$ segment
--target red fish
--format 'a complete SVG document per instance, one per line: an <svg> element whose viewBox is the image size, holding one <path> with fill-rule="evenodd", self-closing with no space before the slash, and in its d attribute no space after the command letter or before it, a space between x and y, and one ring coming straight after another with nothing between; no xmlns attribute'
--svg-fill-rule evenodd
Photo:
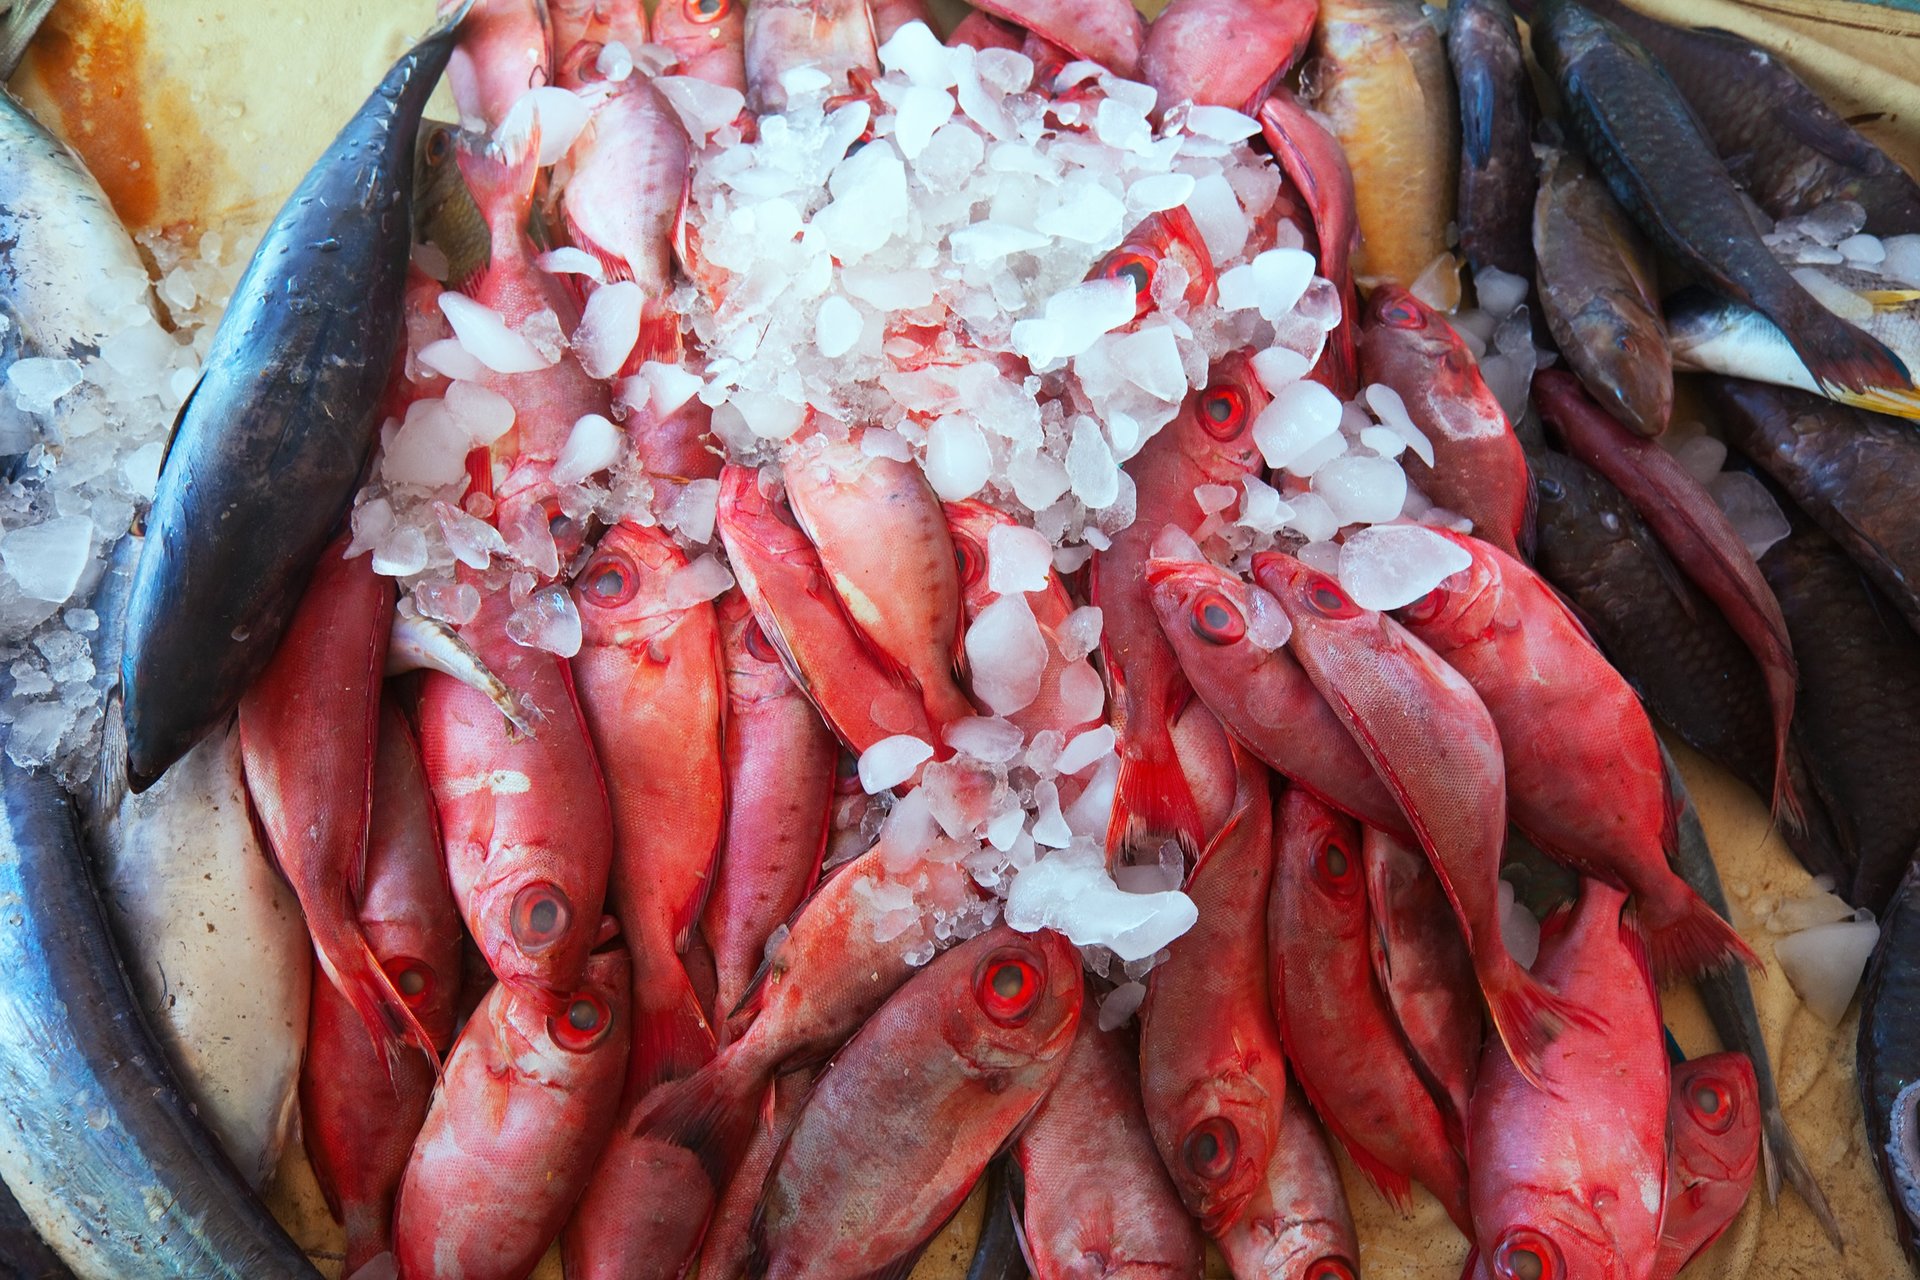
<svg viewBox="0 0 1920 1280"><path fill-rule="evenodd" d="M1223 106L1249 113L1256 109L1302 55L1313 31L1318 6L1308 0L1173 0L1148 27L1142 55L1141 75L1159 94L1158 106L1162 111L1184 101Z"/></svg>
<svg viewBox="0 0 1920 1280"><path fill-rule="evenodd" d="M1294 626L1290 648L1396 795L1454 908L1495 1027L1520 1070L1532 1078L1547 1045L1567 1022L1580 1017L1579 1008L1542 985L1508 954L1499 930L1497 883L1506 830L1505 768L1498 734L1484 705L1468 683L1397 623L1354 604L1332 580L1287 556L1269 551L1254 557L1254 576L1285 608Z"/></svg>
<svg viewBox="0 0 1920 1280"><path fill-rule="evenodd" d="M1468 1150L1475 1241L1496 1280L1531 1280L1551 1276L1646 1280L1653 1266L1666 1202L1668 1070L1658 1004L1643 944L1619 889L1586 879L1577 907L1545 928L1537 968L1542 978L1583 994L1594 1014L1589 1024L1572 1026L1544 1052L1538 1085L1525 1079L1492 1043L1483 1056L1470 1124Z"/></svg>
<svg viewBox="0 0 1920 1280"><path fill-rule="evenodd" d="M269 664L240 701L238 721L247 791L274 857L299 899L322 969L390 1061L404 1042L434 1055L432 1039L380 963L357 918L365 876L380 698L395 592L392 580L375 574L368 557L345 559L345 535L324 552Z"/></svg>
<svg viewBox="0 0 1920 1280"><path fill-rule="evenodd" d="M817 551L828 583L868 648L918 688L934 731L977 713L956 679L962 603L954 552L941 504L917 464L862 452L856 443L829 443L816 437L787 456L782 472L794 517Z"/></svg>
<svg viewBox="0 0 1920 1280"><path fill-rule="evenodd" d="M971 9L950 31L945 43L954 47L963 45L977 50L991 48L1019 51L1023 43L1020 31L1001 19L977 9Z"/></svg>
<svg viewBox="0 0 1920 1280"><path fill-rule="evenodd" d="M1008 0L988 0L976 7L1025 29L1070 53L1075 58L1094 61L1123 77L1136 76L1145 36L1146 21L1127 0Z"/></svg>
<svg viewBox="0 0 1920 1280"><path fill-rule="evenodd" d="M401 1053L389 1066L346 1001L324 980L315 986L299 1092L305 1147L331 1211L346 1229L345 1274L352 1275L379 1253L391 1251L393 1202L415 1139L426 1117L434 1083L433 1064L423 1052ZM377 958L440 1053L450 1047L461 980L461 924L447 884L434 817L413 734L392 701L382 709L365 883L358 919Z"/></svg>
<svg viewBox="0 0 1920 1280"><path fill-rule="evenodd" d="M1302 791L1294 788L1280 798L1274 820L1274 871L1268 918L1274 999L1289 1060L1314 1110L1382 1194L1404 1213L1410 1203L1409 1177L1431 1190L1463 1233L1472 1231L1467 1205L1467 1170L1448 1135L1443 1113L1414 1066L1385 997L1372 975L1368 945L1369 917L1358 827Z"/></svg>
<svg viewBox="0 0 1920 1280"><path fill-rule="evenodd" d="M1156 309L1154 286L1159 275L1170 263L1179 266L1186 281L1181 295L1190 306L1201 306L1213 296L1216 288L1216 276L1212 260L1195 223L1185 209L1177 207L1150 215L1127 233L1121 244L1094 266L1088 279L1126 279L1135 290L1135 320Z"/></svg>
<svg viewBox="0 0 1920 1280"><path fill-rule="evenodd" d="M904 733L938 746L922 700L897 669L882 662L865 646L840 607L813 546L798 529L776 485L751 468L728 465L722 473L717 522L731 568L765 635L837 738L857 755L884 738Z"/></svg>
<svg viewBox="0 0 1920 1280"><path fill-rule="evenodd" d="M938 956L889 998L822 1072L770 1170L755 1216L747 1274L777 1280L808 1275L901 1275L971 1191L987 1162L1029 1116L1063 1071L1079 1022L1083 990L1080 954L1063 936L1047 931L1025 936L1001 925ZM902 1141L912 1135L941 1134L940 1141Z"/></svg>
<svg viewBox="0 0 1920 1280"><path fill-rule="evenodd" d="M608 530L572 587L582 622L583 644L571 663L580 703L605 775L615 830L609 897L628 941L633 978L630 1101L663 1080L682 1076L705 1061L713 1050L713 1037L679 955L697 918L725 820L725 775L722 738L725 702L718 622L710 602L682 603L673 598L675 575L687 566L686 557L660 529L623 523Z"/></svg>
<svg viewBox="0 0 1920 1280"><path fill-rule="evenodd" d="M1462 1146L1484 1030L1471 962L1440 883L1416 845L1376 829L1364 828L1361 841L1370 918L1369 947L1375 979L1411 1052L1412 1061L1441 1110L1451 1143Z"/></svg>
<svg viewBox="0 0 1920 1280"><path fill-rule="evenodd" d="M1060 1079L1016 1141L1014 1151L1026 1188L1022 1229L1035 1280L1104 1280L1112 1276L1197 1275L1202 1264L1202 1240L1157 1152L1142 1105L1138 1060L1125 1030L1103 1031L1098 1027L1098 1011L1090 1001L1082 1010L1077 1036Z"/></svg>
<svg viewBox="0 0 1920 1280"><path fill-rule="evenodd" d="M1746 1202L1759 1160L1761 1114L1756 1077L1750 1060L1740 1052L1723 1052L1692 1059L1673 1067L1668 1115L1672 1136L1665 1218L1652 1280L1669 1280L1723 1233Z"/></svg>
<svg viewBox="0 0 1920 1280"><path fill-rule="evenodd" d="M463 122L477 122L489 132L497 127L526 90L548 84L553 63L546 20L540 0L478 0L462 21L458 41L449 62L447 76ZM461 0L439 0L438 12L444 16L459 8Z"/></svg>
<svg viewBox="0 0 1920 1280"><path fill-rule="evenodd" d="M1476 360L1449 323L1405 289L1385 284L1372 292L1359 348L1361 379L1388 387L1400 396L1413 422L1430 441L1435 459L1430 467L1411 449L1400 458L1409 478L1433 502L1472 520L1476 535L1516 558L1531 541L1533 489L1524 451L1498 401L1481 378Z"/></svg>
<svg viewBox="0 0 1920 1280"><path fill-rule="evenodd" d="M1588 397L1575 376L1552 368L1536 375L1532 396L1542 417L1559 435L1573 456L1595 469L1622 490L1692 582L1716 604L1759 662L1772 705L1775 736L1774 810L1797 816L1798 806L1786 774L1786 756L1798 675L1787 628L1777 601L1752 556L1720 507L1679 463L1655 441L1636 436Z"/></svg>
<svg viewBox="0 0 1920 1280"><path fill-rule="evenodd" d="M1234 738L1270 767L1334 807L1372 825L1405 828L1405 819L1395 798L1296 659L1283 647L1265 651L1247 638L1251 599L1245 582L1211 563L1154 559L1148 563L1147 576L1160 625L1196 695ZM1269 597L1264 607L1280 609Z"/></svg>
<svg viewBox="0 0 1920 1280"><path fill-rule="evenodd" d="M808 700L793 683L742 595L732 590L718 602L726 676L725 770L728 801L725 839L703 915L703 930L713 950L717 974L714 1008L723 1018L739 1004L761 963L768 938L816 886L827 841L840 748Z"/></svg>
<svg viewBox="0 0 1920 1280"><path fill-rule="evenodd" d="M1290 1088L1263 1186L1255 1195L1244 1217L1217 1242L1237 1280L1357 1280L1359 1249L1341 1177L1318 1121L1299 1090Z"/></svg>
<svg viewBox="0 0 1920 1280"><path fill-rule="evenodd" d="M1266 1174L1286 1089L1285 1063L1261 957L1266 943L1265 904L1272 868L1269 775L1248 753L1235 749L1235 810L1196 866L1185 888L1200 910L1196 926L1169 946L1170 957L1152 971L1141 1015L1141 1086L1153 1138L1184 1202L1209 1233L1217 1236L1239 1221Z"/></svg>
<svg viewBox="0 0 1920 1280"><path fill-rule="evenodd" d="M1029 706L1008 716L1030 741L1035 734L1052 730L1068 739L1103 722L1104 685L1086 657L1067 662L1061 649L1064 625L1075 608L1057 574L1050 569L1044 589L1024 593L1050 651L1038 696ZM963 593L963 602L968 624L1000 595L991 588L990 536L995 528L1018 529L1020 523L1010 515L980 501L944 504Z"/></svg>
<svg viewBox="0 0 1920 1280"><path fill-rule="evenodd" d="M560 1245L565 1275L571 1280L677 1280L700 1241L713 1208L714 1196L695 1154L683 1147L649 1135L631 1133L616 1122L561 1233Z"/></svg>
<svg viewBox="0 0 1920 1280"><path fill-rule="evenodd" d="M1329 336L1327 348L1315 373L1342 400L1351 399L1359 389L1354 333L1359 308L1351 268L1359 237L1353 179L1340 143L1282 87L1277 87L1258 111L1264 140L1290 183L1303 196L1313 222L1318 249L1318 272L1335 286L1341 297L1341 320Z"/></svg>
<svg viewBox="0 0 1920 1280"><path fill-rule="evenodd" d="M629 983L625 951L616 946L593 954L578 986L555 1011L518 995L504 983L494 986L465 1028L435 1089L433 1104L405 1171L395 1216L396 1260L404 1280L524 1280L557 1237L613 1125L622 1087L628 1043L627 994Z"/></svg>
<svg viewBox="0 0 1920 1280"><path fill-rule="evenodd" d="M872 18L866 0L761 0L747 5L743 42L748 105L761 115L785 110L787 93L781 81L787 71L807 65L818 69L838 85L855 73L877 75L879 68Z"/></svg>
<svg viewBox="0 0 1920 1280"><path fill-rule="evenodd" d="M676 74L686 75L744 93L746 89L745 42L746 5L739 0L661 0L652 14L652 41L672 52L677 59Z"/></svg>
<svg viewBox="0 0 1920 1280"><path fill-rule="evenodd" d="M532 723L533 736L524 735L506 720L488 695L438 671L425 673L418 714L422 756L440 820L450 882L465 923L498 979L527 997L544 995L552 1007L576 988L599 929L612 855L612 832L606 791L565 661L543 651L518 645L505 632L511 603L506 592L484 593L480 612L459 633L512 692Z"/></svg>
<svg viewBox="0 0 1920 1280"><path fill-rule="evenodd" d="M744 1272L751 1243L750 1232L753 1214L772 1164L811 1090L816 1074L810 1070L800 1070L776 1079L767 1123L757 1127L747 1152L716 1207L711 1225L701 1245L697 1275L705 1280L737 1280Z"/></svg>
<svg viewBox="0 0 1920 1280"><path fill-rule="evenodd" d="M1122 765L1106 842L1111 861L1155 861L1161 843L1174 838L1191 855L1197 854L1205 836L1166 728L1193 694L1157 621L1145 576L1153 541L1169 523L1192 535L1206 518L1192 493L1201 484L1231 484L1263 465L1250 426L1269 399L1245 358L1233 354L1214 367L1207 388L1189 395L1178 416L1149 440L1125 468L1136 484L1137 519L1092 558L1091 598L1103 611L1102 653L1113 696L1112 711Z"/></svg>
<svg viewBox="0 0 1920 1280"><path fill-rule="evenodd" d="M884 44L901 28L915 21L933 28L933 18L925 0L871 0L869 7L872 15L877 43Z"/></svg>
<svg viewBox="0 0 1920 1280"><path fill-rule="evenodd" d="M1471 556L1472 563L1399 614L1409 629L1473 685L1488 709L1505 747L1510 818L1543 852L1633 893L1657 975L1671 980L1737 961L1759 965L1739 935L1668 864L1676 843L1675 804L1668 790L1659 741L1637 696L1597 649L1552 589L1524 564L1476 538L1439 531Z"/></svg>

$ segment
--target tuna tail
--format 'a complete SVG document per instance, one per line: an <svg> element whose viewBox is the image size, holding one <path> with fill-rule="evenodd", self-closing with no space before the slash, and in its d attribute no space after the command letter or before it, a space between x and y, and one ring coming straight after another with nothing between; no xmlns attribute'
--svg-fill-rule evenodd
<svg viewBox="0 0 1920 1280"><path fill-rule="evenodd" d="M750 1145L763 1098L772 1081L765 1063L741 1051L747 1040L736 1041L689 1076L661 1086L641 1102L633 1122L633 1132L646 1134L688 1149L698 1158L718 1196L723 1192Z"/></svg>
<svg viewBox="0 0 1920 1280"><path fill-rule="evenodd" d="M1594 1020L1570 1000L1552 991L1504 952L1504 945L1496 942L1501 948L1501 962L1477 973L1493 1026L1515 1067L1534 1088L1547 1088L1541 1074L1545 1051L1568 1025L1592 1026Z"/></svg>
<svg viewBox="0 0 1920 1280"><path fill-rule="evenodd" d="M1739 963L1757 971L1764 966L1738 932L1715 912L1706 901L1675 878L1672 897L1657 904L1643 899L1640 909L1654 973L1661 984L1666 985Z"/></svg>
<svg viewBox="0 0 1920 1280"><path fill-rule="evenodd" d="M1174 839L1189 859L1198 859L1203 833L1196 802L1173 745L1168 718L1154 723L1145 734L1130 736L1123 747L1112 812L1106 838L1109 864L1126 865L1138 860L1155 862L1158 848L1165 839ZM1139 718L1129 717L1130 724L1139 725Z"/></svg>
<svg viewBox="0 0 1920 1280"><path fill-rule="evenodd" d="M437 1077L443 1062L431 1038L386 973L356 923L350 925L345 937L328 946L315 939L315 949L321 966L329 980L357 1014L375 1045L379 1048L390 1081L396 1080L399 1056L409 1045L426 1053ZM332 953L336 948L343 951L345 963L338 962Z"/></svg>
<svg viewBox="0 0 1920 1280"><path fill-rule="evenodd" d="M649 956L637 948L633 949L633 1037L626 1097L639 1100L659 1085L688 1076L713 1059L716 1039L683 965L672 955Z"/></svg>
<svg viewBox="0 0 1920 1280"><path fill-rule="evenodd" d="M1885 388L1912 392L1911 374L1899 357L1865 331L1840 318L1796 285L1792 292L1765 309L1782 330L1811 373L1832 396L1843 392L1868 393Z"/></svg>

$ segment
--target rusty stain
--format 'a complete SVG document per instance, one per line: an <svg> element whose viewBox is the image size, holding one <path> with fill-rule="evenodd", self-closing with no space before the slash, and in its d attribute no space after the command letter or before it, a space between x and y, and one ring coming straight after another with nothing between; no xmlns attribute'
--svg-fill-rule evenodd
<svg viewBox="0 0 1920 1280"><path fill-rule="evenodd" d="M66 137L78 150L126 224L144 226L159 207L160 190L151 141L152 128L140 73L146 42L146 17L140 5L123 0L73 0L56 6L30 48L28 60L43 89L57 106Z"/></svg>

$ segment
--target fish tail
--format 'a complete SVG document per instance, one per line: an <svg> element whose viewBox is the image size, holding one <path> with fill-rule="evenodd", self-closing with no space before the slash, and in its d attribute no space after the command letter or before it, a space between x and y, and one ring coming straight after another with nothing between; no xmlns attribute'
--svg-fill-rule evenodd
<svg viewBox="0 0 1920 1280"><path fill-rule="evenodd" d="M713 1058L716 1046L715 1036L683 965L673 956L644 957L636 947L634 954L633 1040L628 1075L628 1098L642 1098L656 1086L690 1075Z"/></svg>
<svg viewBox="0 0 1920 1280"><path fill-rule="evenodd" d="M641 364L651 361L677 365L681 359L683 345L680 328L680 316L668 304L664 297L647 298L643 304L636 343L623 369L627 373L636 372Z"/></svg>
<svg viewBox="0 0 1920 1280"><path fill-rule="evenodd" d="M1920 389L1882 386L1870 388L1863 391L1849 391L1827 388L1833 398L1854 407L1911 420L1920 420Z"/></svg>
<svg viewBox="0 0 1920 1280"><path fill-rule="evenodd" d="M325 974L357 1014L383 1058L390 1082L395 1079L401 1054L410 1046L426 1053L437 1076L441 1068L441 1058L430 1037L394 985L356 924L343 932L347 935L323 947L316 938L316 951Z"/></svg>
<svg viewBox="0 0 1920 1280"><path fill-rule="evenodd" d="M771 1082L764 1065L740 1052L745 1040L735 1042L689 1076L660 1086L642 1100L633 1122L633 1132L651 1135L695 1153L716 1192L722 1191L750 1145L761 1102Z"/></svg>
<svg viewBox="0 0 1920 1280"><path fill-rule="evenodd" d="M1653 971L1660 982L1666 984L1699 976L1738 964L1757 970L1763 967L1759 959L1736 930L1701 897L1675 877L1671 900L1657 904L1643 902L1641 909Z"/></svg>
<svg viewBox="0 0 1920 1280"><path fill-rule="evenodd" d="M1169 729L1171 717L1156 719L1147 733L1129 737L1121 752L1121 763L1107 835L1108 862L1118 865L1157 860L1157 849L1166 839L1174 839L1190 859L1198 857L1203 835L1197 804L1175 751ZM1139 717L1128 717L1131 725L1141 724Z"/></svg>
<svg viewBox="0 0 1920 1280"><path fill-rule="evenodd" d="M1836 1217L1824 1194L1798 1147L1776 1100L1764 1110L1761 1146L1770 1201L1777 1199L1779 1185L1783 1178L1808 1207L1837 1251L1844 1253L1845 1245Z"/></svg>
<svg viewBox="0 0 1920 1280"><path fill-rule="evenodd" d="M1912 392L1913 385L1910 372L1900 358L1874 337L1830 311L1797 286L1788 304L1771 314L1816 380L1833 396L1843 392L1870 393L1883 389Z"/></svg>
<svg viewBox="0 0 1920 1280"><path fill-rule="evenodd" d="M1572 1001L1552 991L1502 951L1505 960L1479 979L1493 1025L1517 1071L1536 1088L1546 1088L1541 1075L1547 1048L1569 1025L1592 1025L1595 1019Z"/></svg>

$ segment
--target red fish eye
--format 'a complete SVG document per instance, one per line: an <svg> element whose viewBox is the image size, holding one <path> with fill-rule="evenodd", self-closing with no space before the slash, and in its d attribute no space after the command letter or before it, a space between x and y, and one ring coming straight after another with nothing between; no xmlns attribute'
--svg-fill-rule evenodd
<svg viewBox="0 0 1920 1280"><path fill-rule="evenodd" d="M1515 1228L1504 1235L1494 1249L1491 1265L1492 1272L1500 1280L1561 1280L1565 1273L1565 1267L1558 1247L1547 1236L1528 1228Z"/></svg>
<svg viewBox="0 0 1920 1280"><path fill-rule="evenodd" d="M1197 1177L1212 1182L1225 1178L1233 1169L1237 1155L1237 1131L1231 1122L1223 1117L1216 1116L1200 1123L1188 1132L1182 1146L1182 1158L1188 1169Z"/></svg>
<svg viewBox="0 0 1920 1280"><path fill-rule="evenodd" d="M517 892L512 903L509 922L509 930L513 939L523 952L535 954L549 949L560 941L567 931L571 916L569 899L557 885L542 881L527 885Z"/></svg>
<svg viewBox="0 0 1920 1280"><path fill-rule="evenodd" d="M955 560L963 590L973 587L980 579L985 567L985 558L978 545L970 537L956 533L953 538Z"/></svg>
<svg viewBox="0 0 1920 1280"><path fill-rule="evenodd" d="M1018 955L1002 952L987 958L976 973L975 997L982 1010L995 1022L1003 1026L1020 1026L1031 1014L1041 993L1040 975L1031 963Z"/></svg>
<svg viewBox="0 0 1920 1280"><path fill-rule="evenodd" d="M1350 848L1338 839L1329 837L1315 853L1312 863L1314 874L1324 887L1336 893L1347 894L1358 886L1358 873L1356 860Z"/></svg>
<svg viewBox="0 0 1920 1280"><path fill-rule="evenodd" d="M1235 643L1244 638L1246 631L1245 621L1241 614L1224 595L1217 591L1209 590L1198 597L1193 606L1190 625L1195 635L1210 643L1223 646Z"/></svg>
<svg viewBox="0 0 1920 1280"><path fill-rule="evenodd" d="M744 646L750 655L761 662L774 663L779 661L778 653L768 639L757 618L750 618L745 629Z"/></svg>
<svg viewBox="0 0 1920 1280"><path fill-rule="evenodd" d="M581 992L571 999L564 1014L558 1018L549 1018L547 1024L549 1036L557 1046L570 1052L578 1053L587 1051L603 1040L612 1026L612 1011L605 1001L592 993Z"/></svg>
<svg viewBox="0 0 1920 1280"><path fill-rule="evenodd" d="M1307 581L1306 601L1315 611L1328 618L1341 618L1357 616L1360 610L1331 579L1321 575L1311 575Z"/></svg>
<svg viewBox="0 0 1920 1280"><path fill-rule="evenodd" d="M687 21L697 25L706 25L722 21L730 14L732 7L732 0L683 0L682 9Z"/></svg>
<svg viewBox="0 0 1920 1280"><path fill-rule="evenodd" d="M1136 295L1136 318L1145 315L1152 305L1152 285L1157 267L1155 259L1137 251L1122 249L1110 256L1099 269L1098 274L1103 279L1124 279L1131 283Z"/></svg>
<svg viewBox="0 0 1920 1280"><path fill-rule="evenodd" d="M1248 401L1241 389L1231 385L1220 385L1208 388L1201 396L1199 403L1199 418L1201 426L1215 439L1226 440L1234 438L1244 430L1248 417Z"/></svg>
<svg viewBox="0 0 1920 1280"><path fill-rule="evenodd" d="M1425 320L1422 308L1409 296L1402 294L1396 296L1378 309L1378 319L1389 326L1402 329L1417 329L1423 327Z"/></svg>
<svg viewBox="0 0 1920 1280"><path fill-rule="evenodd" d="M630 559L620 552L602 551L595 556L579 577L584 586L583 597L586 602L598 607L613 608L626 604L634 598L638 588L638 575Z"/></svg>
<svg viewBox="0 0 1920 1280"><path fill-rule="evenodd" d="M429 967L419 960L403 956L390 958L384 962L382 967L405 1003L411 1008L417 1008L429 999L434 989L433 975Z"/></svg>
<svg viewBox="0 0 1920 1280"><path fill-rule="evenodd" d="M1447 593L1443 587L1437 587L1417 601L1402 610L1401 615L1405 620L1416 623L1424 623L1432 620L1440 614L1447 600Z"/></svg>
<svg viewBox="0 0 1920 1280"><path fill-rule="evenodd" d="M1726 1132L1732 1125L1734 1118L1731 1096L1720 1082L1712 1079L1701 1079L1688 1088L1687 1106L1697 1124L1709 1132L1717 1134Z"/></svg>
<svg viewBox="0 0 1920 1280"><path fill-rule="evenodd" d="M1351 1263L1345 1259L1335 1256L1328 1256L1316 1260L1309 1266L1304 1275L1303 1280L1356 1280L1356 1273Z"/></svg>

